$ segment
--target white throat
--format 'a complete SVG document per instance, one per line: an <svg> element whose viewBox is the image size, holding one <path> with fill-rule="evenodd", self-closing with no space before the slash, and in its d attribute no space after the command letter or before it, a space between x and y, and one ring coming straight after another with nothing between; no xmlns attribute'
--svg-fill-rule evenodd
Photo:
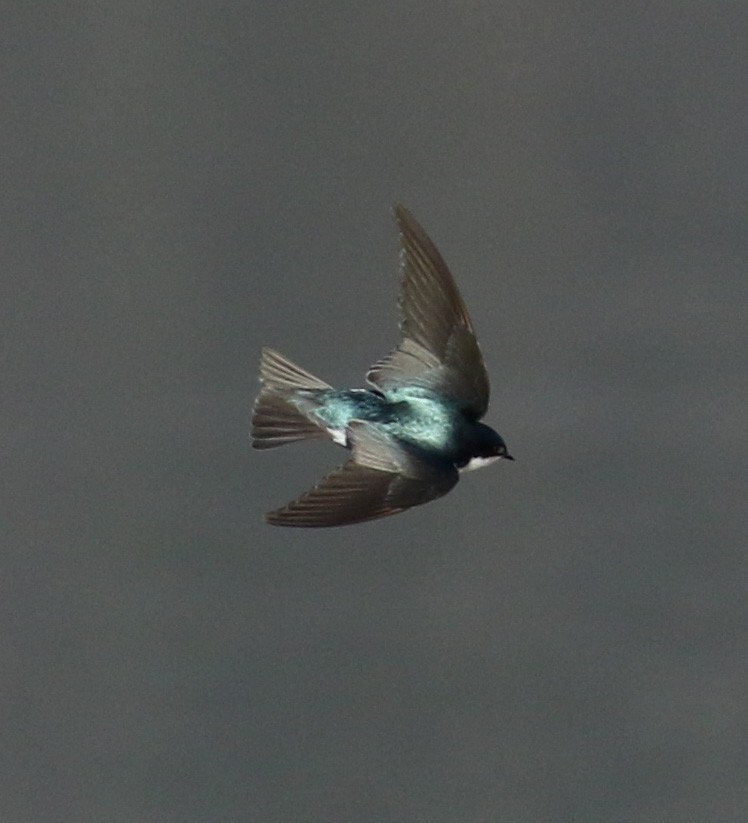
<svg viewBox="0 0 748 823"><path fill-rule="evenodd" d="M500 456L491 456L489 457L473 457L465 466L460 469L460 472L470 471L488 466L500 459Z"/></svg>

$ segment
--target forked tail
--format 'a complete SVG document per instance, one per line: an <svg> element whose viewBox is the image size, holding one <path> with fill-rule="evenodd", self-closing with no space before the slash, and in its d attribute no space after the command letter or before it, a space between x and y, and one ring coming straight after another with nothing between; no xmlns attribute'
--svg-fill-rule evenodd
<svg viewBox="0 0 748 823"><path fill-rule="evenodd" d="M306 439L329 437L327 431L310 420L305 412L314 408L317 403L313 400L313 391L332 389L330 385L320 380L272 349L263 348L260 362L260 376L261 388L253 409L251 436L253 447L259 449L271 448ZM305 391L312 394L305 396Z"/></svg>

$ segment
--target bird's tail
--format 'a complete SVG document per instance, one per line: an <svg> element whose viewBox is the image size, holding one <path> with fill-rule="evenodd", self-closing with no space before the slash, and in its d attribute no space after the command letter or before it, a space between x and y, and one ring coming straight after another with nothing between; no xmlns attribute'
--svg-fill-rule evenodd
<svg viewBox="0 0 748 823"><path fill-rule="evenodd" d="M328 437L327 430L311 421L306 413L315 407L314 392L321 390L328 390L333 388L273 350L265 347L261 355L259 376L261 389L253 408L251 436L253 447L260 449L271 448L306 439Z"/></svg>

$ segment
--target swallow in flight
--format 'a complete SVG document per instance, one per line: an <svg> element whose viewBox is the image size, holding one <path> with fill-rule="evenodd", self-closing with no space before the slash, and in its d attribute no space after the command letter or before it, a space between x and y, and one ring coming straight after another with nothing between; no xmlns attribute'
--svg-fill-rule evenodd
<svg viewBox="0 0 748 823"><path fill-rule="evenodd" d="M411 213L398 204L394 210L401 240L400 341L393 352L369 368L366 378L370 388L338 390L299 367L273 349L263 348L260 365L260 391L254 405L251 434L253 448L265 449L312 438L329 438L351 452L346 462L297 499L265 515L269 524L293 527L327 527L351 524L395 514L445 495L457 484L460 472L483 466L502 458L512 460L503 438L480 420L488 410L489 381L470 317L459 291L440 253Z"/></svg>

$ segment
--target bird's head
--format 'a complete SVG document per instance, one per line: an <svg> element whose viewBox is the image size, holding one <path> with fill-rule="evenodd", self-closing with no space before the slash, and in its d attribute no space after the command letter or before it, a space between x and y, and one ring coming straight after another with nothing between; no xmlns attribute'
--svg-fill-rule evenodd
<svg viewBox="0 0 748 823"><path fill-rule="evenodd" d="M499 459L513 460L502 437L490 427L481 423L476 423L471 440L470 456L461 470L471 470L489 465Z"/></svg>

